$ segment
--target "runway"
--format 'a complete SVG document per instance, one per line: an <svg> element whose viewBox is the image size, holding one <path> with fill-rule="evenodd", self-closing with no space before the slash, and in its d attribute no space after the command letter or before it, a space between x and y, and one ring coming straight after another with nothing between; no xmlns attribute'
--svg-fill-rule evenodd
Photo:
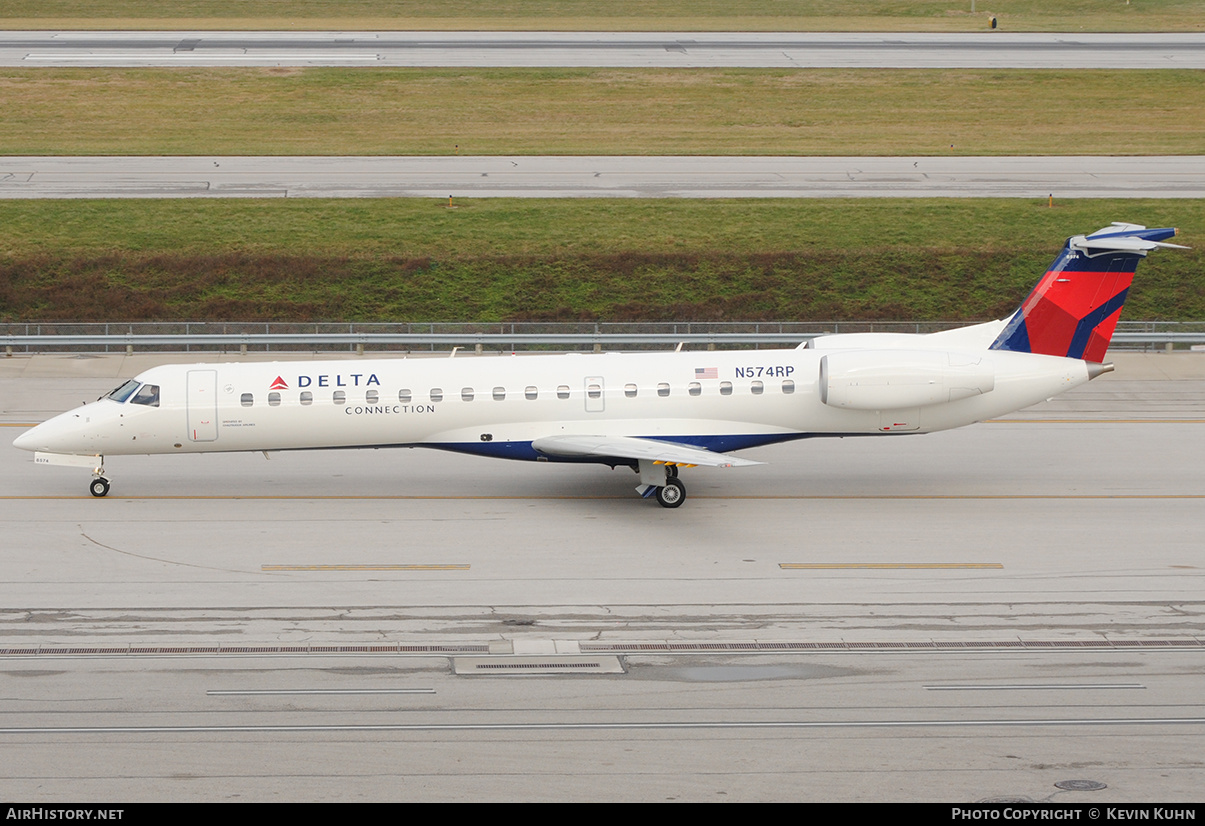
<svg viewBox="0 0 1205 826"><path fill-rule="evenodd" d="M674 512L635 497L630 470L496 462L414 449L111 459L112 495L100 501L86 495L87 471L36 467L25 453L0 448L0 484L6 553L0 557L0 739L9 751L4 785L16 799L917 800L973 801L1001 797L1092 803L1195 800L1205 773L1199 760L1205 717L1197 687L1202 660L1202 562L1198 528L1205 487L1200 431L1205 425L1205 355L1116 354L1117 372L1008 420L915 438L812 440L749 451L764 467L688 472L691 500ZM0 361L0 437L108 389L151 358L41 356ZM604 676L541 670L611 656L624 670ZM1107 784L1102 792L1060 792L1052 783L1080 779ZM500 670L465 677L472 657Z"/></svg>
<svg viewBox="0 0 1205 826"><path fill-rule="evenodd" d="M0 157L0 198L367 197L692 197L986 197L1063 198L1205 198L1205 156L1099 157L616 157L517 156L333 157L108 157Z"/></svg>
<svg viewBox="0 0 1205 826"><path fill-rule="evenodd" d="M1194 33L1102 34L984 32L980 34L906 33L775 33L439 32L40 32L0 31L0 66L454 66L477 67L646 67L669 68L732 67L767 68L1017 68L1046 69L1205 68L1205 35Z"/></svg>

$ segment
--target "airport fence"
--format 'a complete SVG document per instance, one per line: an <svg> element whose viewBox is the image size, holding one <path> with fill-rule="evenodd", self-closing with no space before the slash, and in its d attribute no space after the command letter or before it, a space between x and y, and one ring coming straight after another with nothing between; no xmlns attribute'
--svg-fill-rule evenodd
<svg viewBox="0 0 1205 826"><path fill-rule="evenodd" d="M927 333L963 326L967 322L749 322L521 323L489 324L459 323L223 323L203 322L78 324L74 323L0 323L0 335L6 354L66 352L188 352L225 354L255 352L396 352L449 351L455 348L480 352L661 350L682 346L698 349L756 348L789 346L825 334L878 332ZM1113 338L1113 349L1158 350L1198 348L1205 345L1205 322L1121 321Z"/></svg>

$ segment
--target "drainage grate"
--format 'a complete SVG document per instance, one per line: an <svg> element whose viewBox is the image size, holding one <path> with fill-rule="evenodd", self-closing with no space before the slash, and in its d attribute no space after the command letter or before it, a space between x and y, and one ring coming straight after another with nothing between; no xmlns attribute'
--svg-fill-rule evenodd
<svg viewBox="0 0 1205 826"><path fill-rule="evenodd" d="M1061 790L1076 791L1098 791L1107 788L1107 784L1098 781L1086 780L1066 780L1057 782L1053 785Z"/></svg>
<svg viewBox="0 0 1205 826"><path fill-rule="evenodd" d="M485 658L473 657L453 657L453 673L460 675L547 675L572 673L605 674L623 674L624 670L618 658L613 656L587 657L569 656L547 657L509 657L504 655Z"/></svg>
<svg viewBox="0 0 1205 826"><path fill-rule="evenodd" d="M481 670L488 669L502 670L517 669L533 670L538 669L556 669L567 668L572 669L599 668L601 664L594 662L584 663L477 663L474 668Z"/></svg>

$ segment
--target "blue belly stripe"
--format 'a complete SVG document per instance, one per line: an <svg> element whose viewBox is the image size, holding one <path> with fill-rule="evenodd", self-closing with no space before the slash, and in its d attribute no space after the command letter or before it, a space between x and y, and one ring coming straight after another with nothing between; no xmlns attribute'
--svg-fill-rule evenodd
<svg viewBox="0 0 1205 826"><path fill-rule="evenodd" d="M533 449L530 441L493 441L489 442L468 442L426 443L421 446L472 455L530 461L543 460L557 462L605 462L608 457L568 457L546 456ZM768 434L696 435L668 436L663 435L637 437L695 447L721 453L806 438L814 435L806 433Z"/></svg>

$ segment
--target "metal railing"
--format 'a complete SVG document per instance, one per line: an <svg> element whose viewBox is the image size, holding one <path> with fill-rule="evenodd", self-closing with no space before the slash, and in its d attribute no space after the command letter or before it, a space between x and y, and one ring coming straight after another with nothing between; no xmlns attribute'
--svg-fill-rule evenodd
<svg viewBox="0 0 1205 826"><path fill-rule="evenodd" d="M871 332L928 333L963 326L966 322L657 322L635 323L385 323L339 324L181 322L108 324L0 323L0 338L8 354L42 352L131 352L135 351L224 353L235 352L387 352L442 351L455 347L504 351L553 349L562 350L667 349L680 343L715 348L793 345L822 334ZM1137 321L1119 323L1112 348L1149 350L1205 344L1205 322L1165 322Z"/></svg>

